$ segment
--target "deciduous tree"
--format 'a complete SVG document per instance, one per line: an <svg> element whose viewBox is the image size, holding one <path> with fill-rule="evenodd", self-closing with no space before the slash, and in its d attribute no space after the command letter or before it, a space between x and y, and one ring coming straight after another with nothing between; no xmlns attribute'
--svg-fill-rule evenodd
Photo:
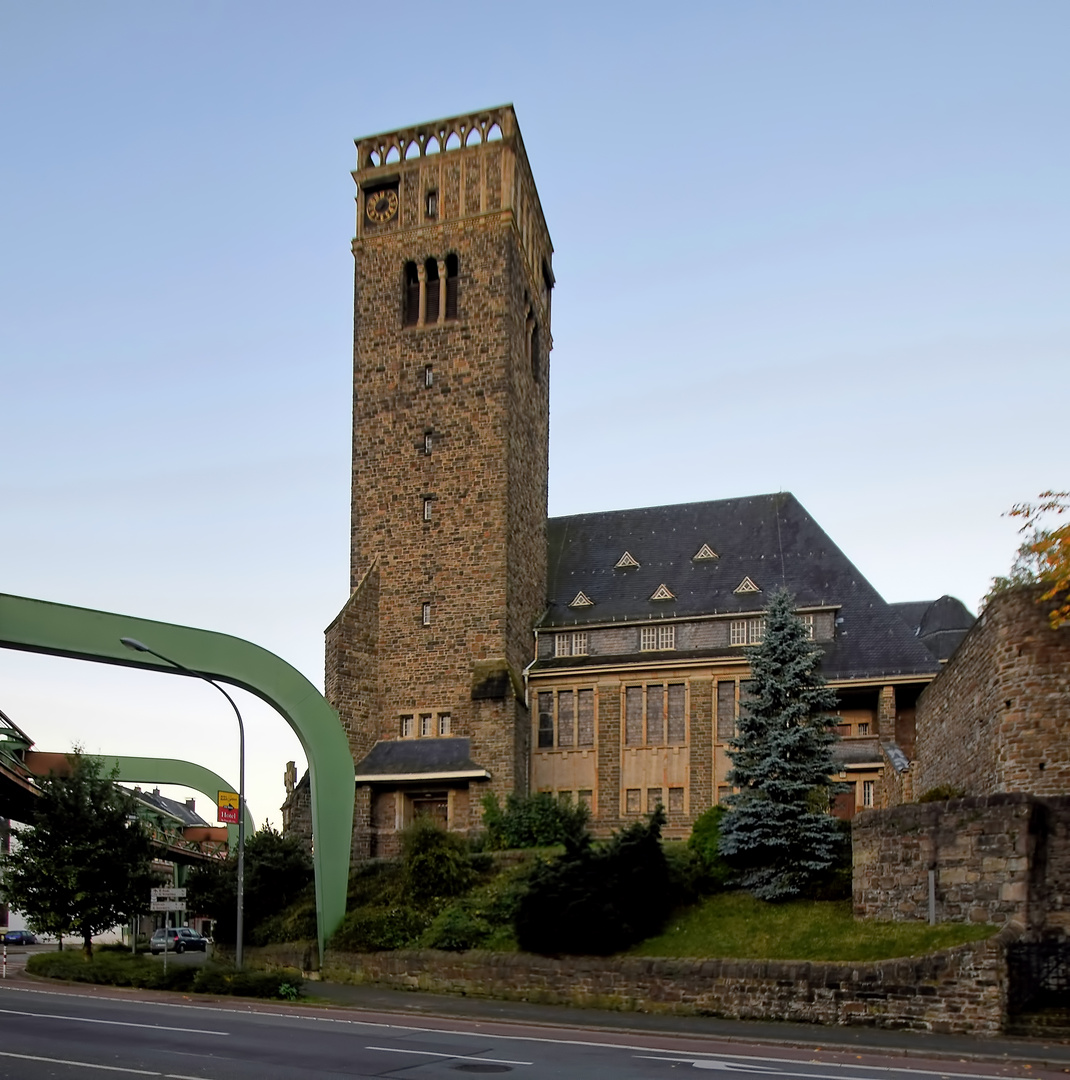
<svg viewBox="0 0 1070 1080"><path fill-rule="evenodd" d="M729 743L733 765L727 780L739 790L727 799L729 811L720 823L720 851L737 870L739 884L761 900L781 900L798 894L835 864L842 851L842 834L837 821L828 813L829 797L838 787L831 778L833 767L832 748L838 737L832 729L835 719L827 713L836 706L836 696L818 672L821 650L810 641L807 628L794 612L794 598L781 588L772 594L766 613L763 641L747 652L752 672L751 694L741 706L737 735Z"/></svg>
<svg viewBox="0 0 1070 1080"><path fill-rule="evenodd" d="M1024 585L1042 584L1047 586L1038 598L1038 603L1051 605L1048 612L1050 625L1054 630L1070 621L1070 521L1048 528L1041 522L1052 516L1070 515L1070 492L1048 490L1040 494L1036 503L1028 502L1018 503L1008 512L1009 516L1023 519L1019 532L1025 536L1009 575L994 578L985 601L1009 589Z"/></svg>
<svg viewBox="0 0 1070 1080"><path fill-rule="evenodd" d="M152 880L150 869L150 842L136 814L137 800L103 773L100 760L76 750L68 758L71 768L68 776L51 774L40 781L41 790L32 825L14 830L18 846L3 859L3 896L9 905L24 914L30 927L41 933L81 936L86 954L92 953L92 935L119 925L147 908Z"/></svg>

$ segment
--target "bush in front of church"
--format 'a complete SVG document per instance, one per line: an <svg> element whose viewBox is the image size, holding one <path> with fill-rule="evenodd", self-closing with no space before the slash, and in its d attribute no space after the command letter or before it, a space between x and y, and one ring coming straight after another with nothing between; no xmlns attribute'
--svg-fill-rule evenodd
<svg viewBox="0 0 1070 1080"><path fill-rule="evenodd" d="M491 850L500 850L555 846L577 840L586 833L590 813L587 805L556 798L548 792L539 792L526 796L508 795L503 809L496 795L488 794L482 800L484 825L487 845Z"/></svg>
<svg viewBox="0 0 1070 1080"><path fill-rule="evenodd" d="M618 832L605 845L593 845L588 834L567 845L564 856L539 864L529 877L527 893L520 899L515 924L518 945L525 951L545 954L610 955L659 932L673 905L668 866L659 839L666 817L661 806L644 822L638 822Z"/></svg>

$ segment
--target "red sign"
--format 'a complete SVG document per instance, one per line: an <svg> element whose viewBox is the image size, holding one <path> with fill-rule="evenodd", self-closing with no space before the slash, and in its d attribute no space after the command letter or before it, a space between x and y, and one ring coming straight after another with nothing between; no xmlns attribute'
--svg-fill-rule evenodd
<svg viewBox="0 0 1070 1080"><path fill-rule="evenodd" d="M217 821L221 823L234 824L239 824L239 811L237 807L221 806L218 809Z"/></svg>

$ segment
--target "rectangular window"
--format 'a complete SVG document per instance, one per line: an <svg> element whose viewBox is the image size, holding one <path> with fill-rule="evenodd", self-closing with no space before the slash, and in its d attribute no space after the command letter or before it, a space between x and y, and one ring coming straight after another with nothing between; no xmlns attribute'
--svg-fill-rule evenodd
<svg viewBox="0 0 1070 1080"><path fill-rule="evenodd" d="M437 190L432 190L427 192L425 205L427 218L433 218L437 217L438 209L438 195Z"/></svg>
<svg viewBox="0 0 1070 1080"><path fill-rule="evenodd" d="M863 781L863 806L871 809L874 805L875 781L871 780Z"/></svg>
<svg viewBox="0 0 1070 1080"><path fill-rule="evenodd" d="M438 734L441 736L449 736L451 733L451 714L447 712L438 714Z"/></svg>
<svg viewBox="0 0 1070 1080"><path fill-rule="evenodd" d="M424 714L420 714L420 737L431 737L434 735L433 716L429 713Z"/></svg>
<svg viewBox="0 0 1070 1080"><path fill-rule="evenodd" d="M669 684L668 691L668 743L678 744L686 742L686 688L684 683Z"/></svg>
<svg viewBox="0 0 1070 1080"><path fill-rule="evenodd" d="M570 747L574 745L574 693L570 691L561 691L558 695L558 736L557 745L561 747Z"/></svg>
<svg viewBox="0 0 1070 1080"><path fill-rule="evenodd" d="M662 790L659 786L658 788L649 788L647 791L647 813L653 812L663 802L662 797Z"/></svg>
<svg viewBox="0 0 1070 1080"><path fill-rule="evenodd" d="M572 635L569 633L559 633L555 635L555 656L559 657L571 655Z"/></svg>
<svg viewBox="0 0 1070 1080"><path fill-rule="evenodd" d="M870 732L870 724L867 722L861 722L857 724L857 734L860 736L868 736Z"/></svg>
<svg viewBox="0 0 1070 1080"><path fill-rule="evenodd" d="M765 629L765 617L747 620L748 644L755 645L761 643L764 637Z"/></svg>
<svg viewBox="0 0 1070 1080"><path fill-rule="evenodd" d="M593 809L593 793L591 789L580 789L578 792L578 802L589 809Z"/></svg>
<svg viewBox="0 0 1070 1080"><path fill-rule="evenodd" d="M431 604L425 601L422 605L422 612L421 617L422 621L422 625L426 627L431 625Z"/></svg>
<svg viewBox="0 0 1070 1080"><path fill-rule="evenodd" d="M669 788L668 796L669 796L668 810L670 814L682 814L684 811L684 789L681 787Z"/></svg>
<svg viewBox="0 0 1070 1080"><path fill-rule="evenodd" d="M667 651L675 648L675 625L646 627L641 628L640 647L641 651Z"/></svg>
<svg viewBox="0 0 1070 1080"><path fill-rule="evenodd" d="M432 453L433 443L433 435L430 431L424 434L423 448L425 455L429 455Z"/></svg>
<svg viewBox="0 0 1070 1080"><path fill-rule="evenodd" d="M422 512L424 521L428 521L432 520L432 509L433 499L429 497L424 497L422 505L423 509Z"/></svg>
<svg viewBox="0 0 1070 1080"><path fill-rule="evenodd" d="M433 385L433 366L429 364L424 366L424 387L430 387Z"/></svg>
<svg viewBox="0 0 1070 1080"><path fill-rule="evenodd" d="M813 641L815 632L815 618L814 614L805 614L800 617L807 630L807 635L809 640Z"/></svg>
<svg viewBox="0 0 1070 1080"><path fill-rule="evenodd" d="M575 632L572 636L572 654L578 656L583 656L588 654L588 636L586 632Z"/></svg>
<svg viewBox="0 0 1070 1080"><path fill-rule="evenodd" d="M723 786L718 786L717 793L717 800L719 804L724 804L728 798L732 793L732 787L721 785Z"/></svg>
<svg viewBox="0 0 1070 1080"><path fill-rule="evenodd" d="M641 745L643 741L643 688L639 686L631 686L626 688L625 695L625 745Z"/></svg>
<svg viewBox="0 0 1070 1080"><path fill-rule="evenodd" d="M412 714L408 714L400 716L400 736L403 738L411 738L413 735L413 722L414 718Z"/></svg>
<svg viewBox="0 0 1070 1080"><path fill-rule="evenodd" d="M594 690L578 690L577 715L577 723L578 745L582 747L594 746Z"/></svg>
<svg viewBox="0 0 1070 1080"><path fill-rule="evenodd" d="M641 789L626 789L626 803L625 805L626 813L633 814L637 814L641 812Z"/></svg>
<svg viewBox="0 0 1070 1080"><path fill-rule="evenodd" d="M662 745L665 740L664 709L664 688L661 684L647 685L646 692L646 718L647 724L646 745Z"/></svg>
<svg viewBox="0 0 1070 1080"><path fill-rule="evenodd" d="M735 715L736 685L734 681L721 681L717 683L717 738L721 741L727 741L735 736Z"/></svg>
<svg viewBox="0 0 1070 1080"><path fill-rule="evenodd" d="M553 692L539 692L538 697L538 723L537 744L539 748L552 748L554 743Z"/></svg>
<svg viewBox="0 0 1070 1080"><path fill-rule="evenodd" d="M730 644L734 646L737 645L745 645L747 642L747 620L732 620L730 624Z"/></svg>

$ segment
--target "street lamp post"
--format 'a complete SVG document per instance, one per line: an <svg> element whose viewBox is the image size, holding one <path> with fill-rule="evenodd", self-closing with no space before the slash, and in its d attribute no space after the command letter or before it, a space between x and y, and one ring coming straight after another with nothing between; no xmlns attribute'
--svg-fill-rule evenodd
<svg viewBox="0 0 1070 1080"><path fill-rule="evenodd" d="M171 665L182 672L207 682L221 693L231 705L237 719L240 739L239 761L237 888L236 937L236 969L241 970L243 966L244 851L245 831L245 803L244 794L245 772L245 745L244 726L240 712L233 699L222 686L206 675L186 667L177 661L158 652L136 639L121 636L120 642L130 649L151 655Z"/></svg>

